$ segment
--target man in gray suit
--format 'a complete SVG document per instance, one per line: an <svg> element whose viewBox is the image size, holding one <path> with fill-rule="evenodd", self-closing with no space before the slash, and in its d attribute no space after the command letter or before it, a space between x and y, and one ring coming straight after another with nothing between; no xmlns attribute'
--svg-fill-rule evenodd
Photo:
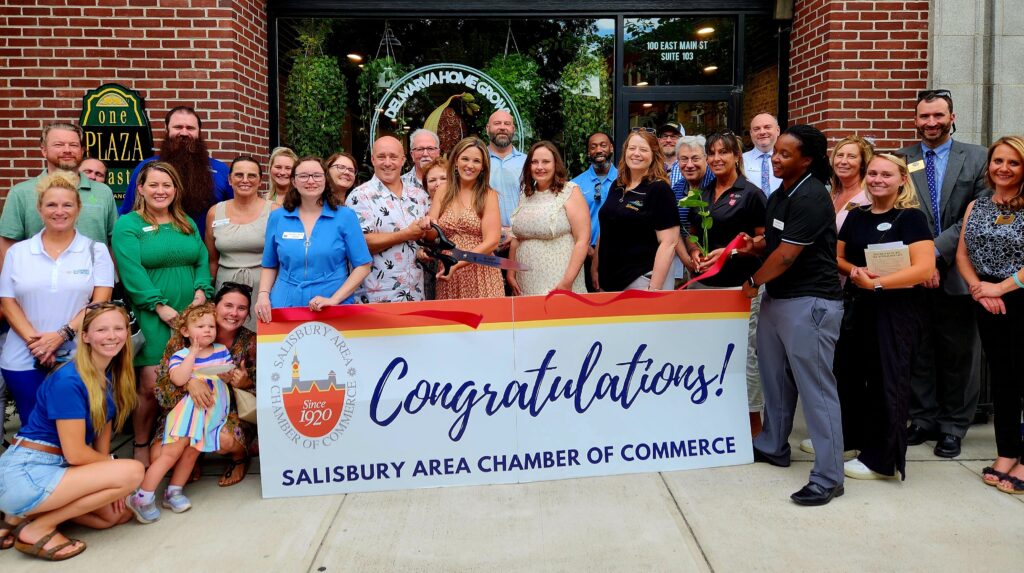
<svg viewBox="0 0 1024 573"><path fill-rule="evenodd" d="M915 445L935 439L934 455L951 458L960 455L962 440L974 415L979 395L979 367L974 305L966 284L956 268L955 255L966 206L987 191L985 180L987 153L985 147L953 141L950 136L955 129L952 97L948 90L927 90L919 93L915 114L915 125L922 142L899 151L906 157L911 177L916 188L921 210L925 212L935 237L936 270L931 280L925 283L930 322L913 368L908 445Z"/></svg>

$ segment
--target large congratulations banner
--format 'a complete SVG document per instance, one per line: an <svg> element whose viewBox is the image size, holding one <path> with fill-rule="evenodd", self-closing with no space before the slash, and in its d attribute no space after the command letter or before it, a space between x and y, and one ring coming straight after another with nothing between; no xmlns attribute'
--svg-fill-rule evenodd
<svg viewBox="0 0 1024 573"><path fill-rule="evenodd" d="M315 313L300 309L276 309L273 323L258 325L258 408L263 496L272 497L517 482L734 465L752 462L745 378L746 343L749 302L739 291L633 292L346 306Z"/></svg>

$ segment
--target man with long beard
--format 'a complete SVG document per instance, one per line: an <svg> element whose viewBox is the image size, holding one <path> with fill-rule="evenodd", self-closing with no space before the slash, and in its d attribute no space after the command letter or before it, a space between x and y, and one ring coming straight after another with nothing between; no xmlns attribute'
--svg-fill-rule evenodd
<svg viewBox="0 0 1024 573"><path fill-rule="evenodd" d="M223 163L210 157L201 133L201 120L193 108L185 106L179 106L170 110L165 118L166 132L158 155L145 160L136 167L131 177L119 212L123 215L135 210L137 177L146 163L153 161L164 161L175 167L182 181L183 189L175 190L180 194L182 209L196 222L201 236L205 234L205 226L197 222L203 222L210 207L214 204L234 197L228 182L230 169Z"/></svg>
<svg viewBox="0 0 1024 573"><path fill-rule="evenodd" d="M33 236L43 229L43 223L37 208L37 194L36 185L39 178L57 170L63 170L77 174L83 157L83 133L80 126L68 123L58 122L47 125L43 130L40 142L42 155L45 160L45 170L38 176L17 184L9 191L0 221L0 261L2 261L7 249L15 243ZM76 227L84 235L95 241L109 245L114 223L117 219L116 206L112 192L108 186L85 177L79 177L78 189L82 204Z"/></svg>

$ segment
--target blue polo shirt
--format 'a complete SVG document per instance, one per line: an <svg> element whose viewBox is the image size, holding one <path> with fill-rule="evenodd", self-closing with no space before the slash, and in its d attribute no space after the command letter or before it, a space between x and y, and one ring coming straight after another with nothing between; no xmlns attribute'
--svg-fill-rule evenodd
<svg viewBox="0 0 1024 573"><path fill-rule="evenodd" d="M75 367L75 362L71 361L58 368L45 379L37 392L36 405L27 422L18 432L18 436L32 440L60 445L56 421L85 419L85 442L90 445L94 442L95 434L89 409L89 398L88 391ZM107 383L106 392L106 421L112 420L116 412L111 384Z"/></svg>
<svg viewBox="0 0 1024 573"><path fill-rule="evenodd" d="M512 151L503 158L498 156L488 148L489 156L489 181L490 187L496 190L498 194L501 223L502 227L511 227L510 216L518 205L521 191L521 177L526 158L526 154L512 147Z"/></svg>
<svg viewBox="0 0 1024 573"><path fill-rule="evenodd" d="M213 177L213 200L212 205L225 200L233 198L233 191L229 184L230 169L225 163L209 157L209 164ZM134 210L138 175L146 164L153 161L160 161L158 155L146 159L137 165L132 174L125 192L124 200L118 211L122 216ZM207 213L186 213L196 222L201 236L205 234L205 224Z"/></svg>
<svg viewBox="0 0 1024 573"><path fill-rule="evenodd" d="M618 173L615 166L611 165L604 181L596 173L592 164L588 169L572 180L580 189L590 211L591 225L591 236L590 245L595 246L600 233L598 214L610 192ZM600 202L596 199L596 191L599 182L601 186Z"/></svg>
<svg viewBox="0 0 1024 573"><path fill-rule="evenodd" d="M314 296L331 297L338 290L348 277L352 268L367 264L372 260L356 214L348 207L332 208L325 204L308 238L296 208L292 212L282 208L271 212L267 225L262 263L264 268L278 268L278 276L269 294L272 308L306 307ZM354 302L351 296L343 303Z"/></svg>

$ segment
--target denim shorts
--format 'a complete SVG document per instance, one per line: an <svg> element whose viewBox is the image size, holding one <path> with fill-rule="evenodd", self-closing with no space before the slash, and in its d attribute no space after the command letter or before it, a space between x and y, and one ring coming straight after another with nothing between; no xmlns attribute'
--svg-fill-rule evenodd
<svg viewBox="0 0 1024 573"><path fill-rule="evenodd" d="M65 474L68 464L63 456L48 453L12 445L0 458L0 510L21 517L32 511L51 495ZM56 445L43 442L37 442L55 447Z"/></svg>

